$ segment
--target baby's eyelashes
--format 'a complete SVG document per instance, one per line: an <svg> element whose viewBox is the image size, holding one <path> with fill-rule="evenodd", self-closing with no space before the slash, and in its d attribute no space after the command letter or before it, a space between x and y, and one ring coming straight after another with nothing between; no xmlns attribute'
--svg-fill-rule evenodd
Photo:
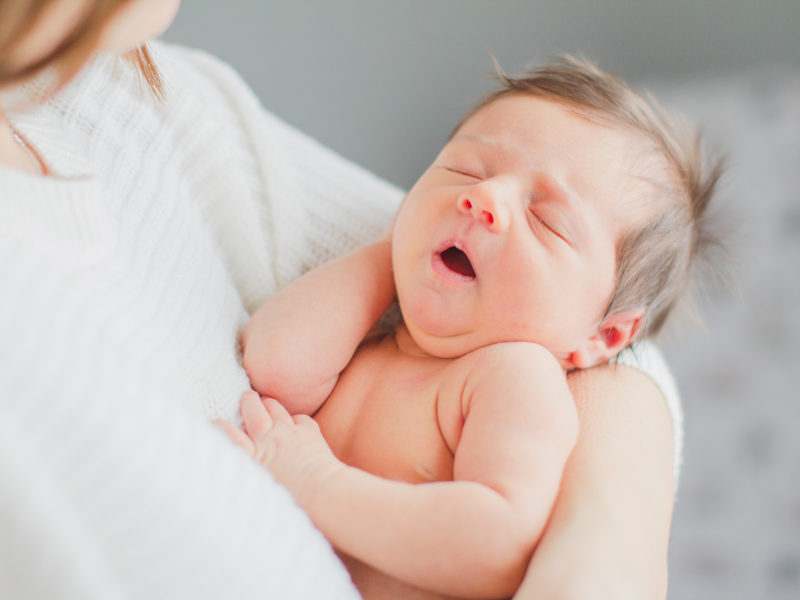
<svg viewBox="0 0 800 600"><path fill-rule="evenodd" d="M569 245L569 241L561 231L558 226L553 223L549 220L544 219L534 207L530 205L529 210L534 222L542 226L551 234L557 237Z"/></svg>
<svg viewBox="0 0 800 600"><path fill-rule="evenodd" d="M442 168L446 171L472 179L479 180L483 178L472 170L464 168L460 168L449 166L443 166Z"/></svg>

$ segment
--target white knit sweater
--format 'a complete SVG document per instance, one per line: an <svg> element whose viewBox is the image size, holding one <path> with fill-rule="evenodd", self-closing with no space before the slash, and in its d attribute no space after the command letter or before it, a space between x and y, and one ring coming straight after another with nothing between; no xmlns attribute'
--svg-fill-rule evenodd
<svg viewBox="0 0 800 600"><path fill-rule="evenodd" d="M110 57L100 57L58 95L32 111L8 114L13 124L38 150L58 177L42 178L0 168L0 598L355 598L349 579L328 545L284 490L209 424L210 417L237 419L238 398L247 385L236 341L250 314L265 298L300 273L379 234L395 208L401 192L333 154L268 114L230 69L202 53L154 43L155 58L167 82L167 100L160 105L145 93L130 68ZM668 388L669 376L660 365L647 371ZM34 98L42 92L35 83L27 92Z"/></svg>

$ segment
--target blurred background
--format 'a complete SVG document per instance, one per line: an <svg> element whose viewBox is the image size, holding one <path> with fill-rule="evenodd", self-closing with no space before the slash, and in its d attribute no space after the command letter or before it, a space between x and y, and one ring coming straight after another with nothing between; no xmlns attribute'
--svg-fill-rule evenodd
<svg viewBox="0 0 800 600"><path fill-rule="evenodd" d="M697 121L713 151L727 154L729 170L722 183L718 206L730 234L730 290L712 290L699 297L698 309L705 326L683 319L661 343L683 395L686 433L683 474L677 496L670 551L670 600L800 599L800 315L800 0L608 0L588 3L577 0L279 0L186 0L166 39L207 50L233 64L271 111L330 147L402 187L408 188L432 159L461 115L492 86L492 55L511 75L561 52L583 54L637 86L653 90L665 105Z"/></svg>

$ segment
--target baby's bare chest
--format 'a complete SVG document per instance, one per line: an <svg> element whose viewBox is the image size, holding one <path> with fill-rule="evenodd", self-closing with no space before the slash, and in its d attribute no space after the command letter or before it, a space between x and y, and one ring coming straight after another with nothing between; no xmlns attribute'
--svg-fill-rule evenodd
<svg viewBox="0 0 800 600"><path fill-rule="evenodd" d="M386 478L414 483L453 479L453 453L460 437L463 422L458 384L449 360L413 357L400 353L391 342L384 341L361 348L341 376L334 391L315 417L334 454L345 463Z"/></svg>

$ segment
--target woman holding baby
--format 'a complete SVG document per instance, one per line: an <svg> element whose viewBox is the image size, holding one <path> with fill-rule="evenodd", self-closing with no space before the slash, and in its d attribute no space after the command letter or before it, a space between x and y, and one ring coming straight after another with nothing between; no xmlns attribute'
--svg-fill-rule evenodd
<svg viewBox="0 0 800 600"><path fill-rule="evenodd" d="M144 44L167 29L178 8L178 0L0 0L0 279L0 336L5 364L0 371L0 510L2 524L0 597L356 597L348 577L332 550L282 489L209 423L214 418L236 419L240 393L249 387L237 340L250 314L270 295L309 268L380 234L398 202L398 191L338 157L266 113L231 68L202 53L158 43ZM674 489L674 446L679 428L654 380L660 367L605 366L571 374L569 384L581 415L579 441L568 462L557 503L517 596L521 598L645 598L666 596L666 550Z"/></svg>

